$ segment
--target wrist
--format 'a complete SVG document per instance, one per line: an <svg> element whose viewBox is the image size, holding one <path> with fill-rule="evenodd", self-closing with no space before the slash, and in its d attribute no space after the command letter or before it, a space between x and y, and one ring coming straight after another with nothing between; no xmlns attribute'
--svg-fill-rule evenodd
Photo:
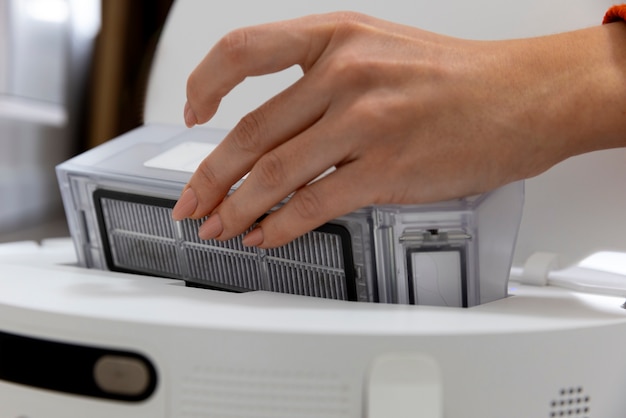
<svg viewBox="0 0 626 418"><path fill-rule="evenodd" d="M572 138L577 138L578 142L573 142L575 154L602 149L626 146L626 75L626 23L614 23L580 31L573 33L572 47L578 50L569 52L576 57L572 59L572 65L579 65L579 70L573 72L575 76L570 79L568 83L576 96L569 116L571 121L581 120L572 124L572 128L578 130L579 134L572 133Z"/></svg>
<svg viewBox="0 0 626 418"><path fill-rule="evenodd" d="M518 62L512 61L524 75L517 75L521 78L522 100L526 119L536 127L538 136L547 142L542 145L551 149L556 162L571 156L596 150L626 146L626 59L626 24L616 23L566 33L521 41L521 50L518 54Z"/></svg>

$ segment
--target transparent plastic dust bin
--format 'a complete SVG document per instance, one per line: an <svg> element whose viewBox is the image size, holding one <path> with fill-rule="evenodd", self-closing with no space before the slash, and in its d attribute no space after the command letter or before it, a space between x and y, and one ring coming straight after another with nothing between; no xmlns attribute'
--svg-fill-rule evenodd
<svg viewBox="0 0 626 418"><path fill-rule="evenodd" d="M57 171L68 222L80 264L86 267L180 279L190 286L236 292L261 290L350 301L462 307L470 307L506 297L509 274L523 207L524 182L512 183L486 194L429 205L391 205L367 207L336 219L282 247L266 250L242 246L242 236L225 241L200 240L196 234L202 220L172 221L171 211L184 186L199 163L223 138L227 131L204 128L189 129L165 125L145 125L59 165Z"/></svg>

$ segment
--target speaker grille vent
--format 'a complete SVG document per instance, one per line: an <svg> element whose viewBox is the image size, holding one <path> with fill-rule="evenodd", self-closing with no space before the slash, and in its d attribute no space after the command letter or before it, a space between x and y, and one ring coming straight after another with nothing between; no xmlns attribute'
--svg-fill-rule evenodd
<svg viewBox="0 0 626 418"><path fill-rule="evenodd" d="M261 290L345 300L357 300L356 281L352 260L351 239L349 232L340 225L328 224L299 238L284 246L268 250L244 247L241 236L226 241L200 240L196 233L202 221L196 220L186 220L175 223L171 218L171 211L176 201L100 189L93 193L107 265L110 270L147 274L184 279L189 285L238 291Z"/></svg>
<svg viewBox="0 0 626 418"><path fill-rule="evenodd" d="M561 389L558 397L551 401L549 417L552 418L562 417L577 418L591 418L590 411L590 403L591 399L589 395L585 394L582 387L578 386L579 387L569 387Z"/></svg>
<svg viewBox="0 0 626 418"><path fill-rule="evenodd" d="M338 376L319 372L300 371L251 370L235 368L207 367L198 367L183 380L177 416L188 418L228 417L233 418L345 418L355 416L351 409L353 392L348 384L341 381Z"/></svg>

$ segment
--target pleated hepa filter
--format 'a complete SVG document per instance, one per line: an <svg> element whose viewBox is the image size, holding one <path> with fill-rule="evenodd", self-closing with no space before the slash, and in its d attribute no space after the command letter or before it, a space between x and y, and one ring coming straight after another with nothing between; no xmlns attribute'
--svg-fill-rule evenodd
<svg viewBox="0 0 626 418"><path fill-rule="evenodd" d="M307 234L280 248L265 250L243 246L241 237L222 242L215 240L202 241L197 236L197 231L202 221L195 220L173 221L170 216L175 200L154 198L100 189L94 193L94 202L108 267L112 270L162 276L183 279L194 286L235 291L263 290L344 300L357 300L355 279L352 263L346 263L343 257L352 260L352 253L347 230L337 225L327 225Z"/></svg>
<svg viewBox="0 0 626 418"><path fill-rule="evenodd" d="M237 292L260 290L351 301L468 307L506 297L509 272L523 205L523 183L514 183L484 195L427 205L395 205L367 207L336 219L282 247L267 250L243 247L240 236L225 242L198 239L197 232L202 220L172 221L171 211L184 186L199 163L224 136L226 131L203 128L190 129L165 125L146 125L59 165L57 171L68 222L80 264L86 267L181 279L191 286Z"/></svg>

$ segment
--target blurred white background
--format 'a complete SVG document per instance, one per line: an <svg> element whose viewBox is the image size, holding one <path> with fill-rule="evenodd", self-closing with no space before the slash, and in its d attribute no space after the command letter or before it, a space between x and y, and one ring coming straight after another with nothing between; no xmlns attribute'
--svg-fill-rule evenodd
<svg viewBox="0 0 626 418"><path fill-rule="evenodd" d="M57 164L78 153L137 126L142 123L143 92L154 47L172 0L140 1L112 0L0 0L0 242L68 235L54 169Z"/></svg>

